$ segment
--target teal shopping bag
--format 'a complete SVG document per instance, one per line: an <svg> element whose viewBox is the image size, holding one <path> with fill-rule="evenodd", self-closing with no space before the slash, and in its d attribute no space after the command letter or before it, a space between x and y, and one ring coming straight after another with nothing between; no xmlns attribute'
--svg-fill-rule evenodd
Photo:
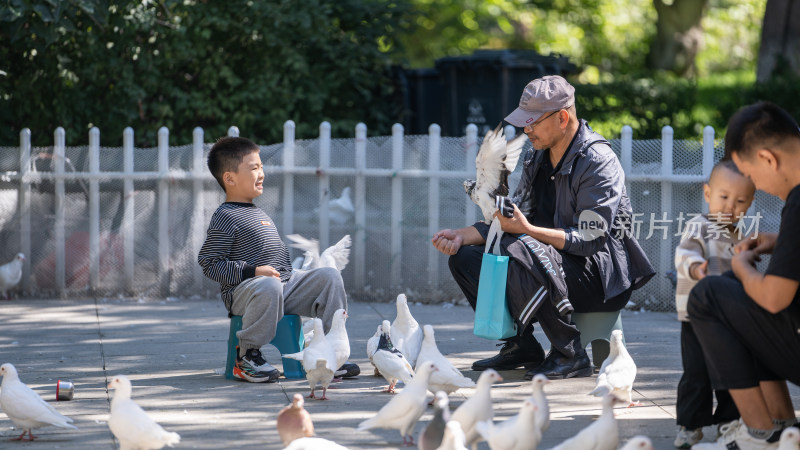
<svg viewBox="0 0 800 450"><path fill-rule="evenodd" d="M485 252L483 256L480 274L473 332L476 336L493 340L508 338L517 334L516 325L507 306L506 295L506 286L509 257L500 255L500 238L499 221L494 220L489 231ZM494 254L488 251L492 246L493 242Z"/></svg>

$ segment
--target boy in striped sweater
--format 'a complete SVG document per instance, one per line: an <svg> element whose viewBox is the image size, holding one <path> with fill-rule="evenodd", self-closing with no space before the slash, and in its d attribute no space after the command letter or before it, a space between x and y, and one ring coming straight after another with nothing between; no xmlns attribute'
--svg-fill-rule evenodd
<svg viewBox="0 0 800 450"><path fill-rule="evenodd" d="M328 267L305 271L292 269L287 248L280 237L273 220L261 209L254 205L253 200L262 194L264 174L258 146L248 139L237 137L223 137L212 146L207 159L209 170L226 193L226 201L220 205L211 218L206 239L198 255L198 261L205 275L220 284L222 299L230 315L242 315L242 330L236 333L239 340L239 353L233 372L236 377L251 382L273 382L280 373L263 358L260 348L274 338L278 321L287 313L321 318L327 334L334 312L340 308L346 308L346 296L342 278L337 269ZM336 374L340 376L355 376L360 372L357 365L347 362Z"/></svg>
<svg viewBox="0 0 800 450"><path fill-rule="evenodd" d="M708 204L709 214L695 217L686 222L682 238L675 252L675 264L677 273L676 304L678 318L681 322L681 352L684 372L678 386L676 408L679 431L674 443L677 448L689 448L703 438L702 427L710 425L727 423L739 419L739 413L728 392L724 390L713 391L703 353L692 350L700 347L695 344L697 339L687 313L687 302L690 291L699 281L709 275L718 275L730 270L734 246L746 238L735 225L746 212L753 200L755 189L753 183L739 172L735 164L729 160L723 160L713 167L708 182L703 185L705 200ZM712 413L712 392L716 393L717 409Z"/></svg>

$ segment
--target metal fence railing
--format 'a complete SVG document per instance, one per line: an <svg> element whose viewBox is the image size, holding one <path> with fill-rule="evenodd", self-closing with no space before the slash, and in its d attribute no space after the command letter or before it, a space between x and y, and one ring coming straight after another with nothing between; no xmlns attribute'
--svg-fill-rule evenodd
<svg viewBox="0 0 800 450"><path fill-rule="evenodd" d="M210 147L201 128L194 129L192 145L169 146L169 130L160 128L156 148L134 148L133 129L124 130L121 148L101 147L98 128L89 130L88 146L66 147L63 128L58 128L51 147L32 148L30 130L21 130L19 147L0 147L0 264L20 252L26 254L20 295L167 297L216 294L219 286L204 277L196 261L210 216L225 196L207 169L204 157ZM352 139L331 139L330 123L321 124L318 139L295 140L293 121L285 122L283 143L260 146L266 174L264 194L255 201L277 222L282 237L293 232L318 239L323 247L349 233L353 238L350 263L342 273L349 294L356 298L391 300L402 289L415 301L446 301L462 297L447 268L447 258L430 246L430 236L439 229L472 225L481 215L464 193L461 181L475 176L475 158L480 141L476 126L469 126L463 137L441 137L439 126L431 124L428 135L405 136L401 125L395 125L391 137L367 137L367 126L359 124ZM641 243L660 275L634 294L633 302L652 311L673 309L672 285L663 275L672 269L672 260L684 220L705 211L701 185L722 153L711 126L705 129L702 140L673 140L672 129L665 126L661 140L633 140L630 127L624 127L620 138L610 141L624 168ZM751 228L777 231L781 200L759 193L748 214ZM521 163L509 180L513 190L519 179ZM506 134L513 137L514 127L507 127ZM239 130L232 126L228 134L237 135Z"/></svg>

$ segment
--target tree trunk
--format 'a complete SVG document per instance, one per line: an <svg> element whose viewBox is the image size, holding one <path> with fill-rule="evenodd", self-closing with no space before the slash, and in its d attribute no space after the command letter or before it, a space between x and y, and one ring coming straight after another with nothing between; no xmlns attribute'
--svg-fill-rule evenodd
<svg viewBox="0 0 800 450"><path fill-rule="evenodd" d="M763 21L761 40L758 57L757 74L757 80L761 82L769 80L774 74L782 72L800 75L800 4L793 0L768 0Z"/></svg>
<svg viewBox="0 0 800 450"><path fill-rule="evenodd" d="M651 68L672 71L680 75L694 73L695 59L702 41L702 33L701 20L709 0L673 0L671 5L664 4L664 0L653 0L657 15L657 34L651 46L648 58L648 63Z"/></svg>

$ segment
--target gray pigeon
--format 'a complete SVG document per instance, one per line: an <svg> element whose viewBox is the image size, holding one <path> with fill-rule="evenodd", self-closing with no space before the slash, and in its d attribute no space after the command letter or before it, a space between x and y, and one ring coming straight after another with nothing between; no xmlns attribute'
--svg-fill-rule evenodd
<svg viewBox="0 0 800 450"><path fill-rule="evenodd" d="M421 430L418 441L418 450L436 450L441 444L447 422L450 420L450 412L448 395L443 391L437 391L433 402L434 408L434 415L430 422Z"/></svg>

